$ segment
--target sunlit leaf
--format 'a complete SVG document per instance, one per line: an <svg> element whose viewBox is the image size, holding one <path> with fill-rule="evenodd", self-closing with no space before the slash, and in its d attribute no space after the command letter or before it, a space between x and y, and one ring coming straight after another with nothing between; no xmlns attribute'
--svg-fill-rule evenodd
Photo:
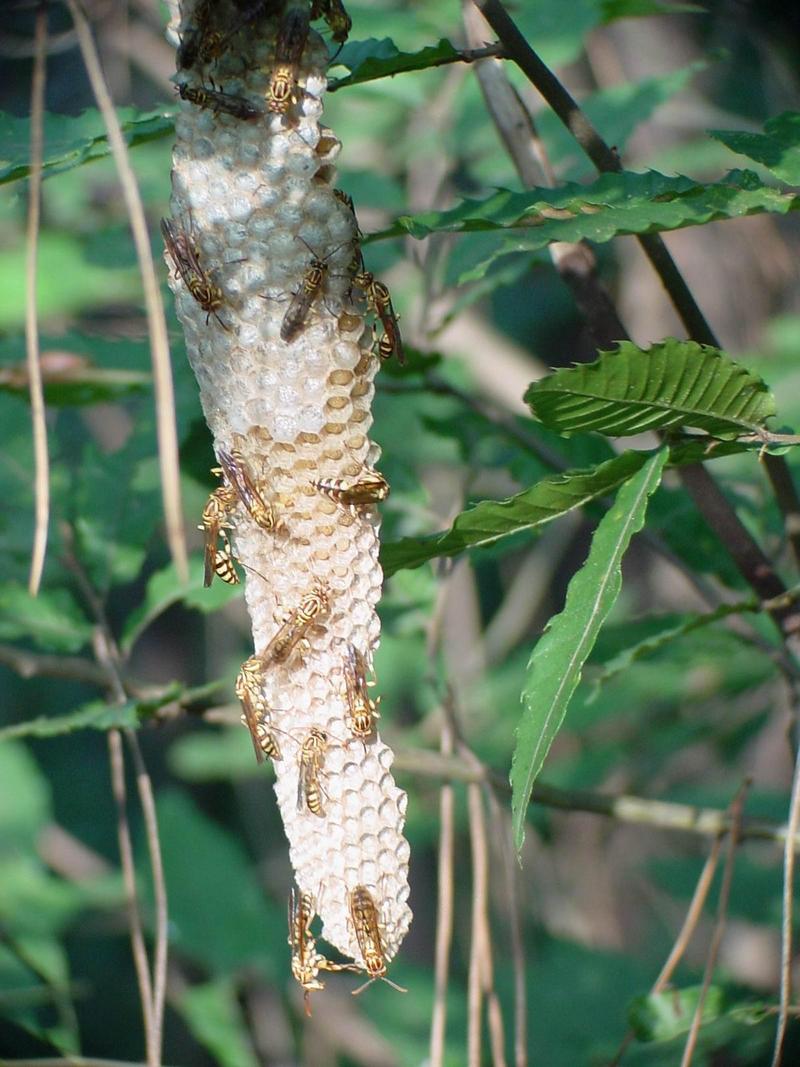
<svg viewBox="0 0 800 1067"><path fill-rule="evenodd" d="M408 233L419 240L436 232L462 233L478 231L497 231L500 239L496 248L461 276L461 282L478 280L498 257L514 253L537 251L554 241L604 243L619 235L654 233L765 212L784 214L800 208L800 195L764 184L752 171L732 171L715 183L704 183L682 176L666 176L654 171L642 173L627 172L603 174L589 185L566 183L554 189L536 187L521 193L502 189L486 200L465 200L454 209L400 216L392 227L372 236L376 240ZM503 236L502 231L515 231Z"/></svg>
<svg viewBox="0 0 800 1067"><path fill-rule="evenodd" d="M399 51L391 39L378 40L372 39L348 42L337 57L336 64L347 67L351 72L348 76L330 80L328 87L329 91L406 72L422 70L458 61L460 53L449 41L442 39L435 45L426 47L414 53L406 53Z"/></svg>
<svg viewBox="0 0 800 1067"><path fill-rule="evenodd" d="M572 471L545 478L529 489L502 501L483 501L460 514L447 532L421 538L405 538L400 541L383 545L381 549L381 563L387 576L401 569L416 567L429 560L442 556L451 556L471 548L489 545L504 537L539 527L593 500L611 493L627 480L648 461L645 453L627 452L590 470Z"/></svg>
<svg viewBox="0 0 800 1067"><path fill-rule="evenodd" d="M757 432L775 412L775 401L764 382L718 349L671 339L643 351L629 342L622 342L617 351L603 353L596 362L560 370L532 384L524 395L535 416L552 429L565 433L590 430L614 436L626 436L650 430L690 427L718 436Z"/></svg>
<svg viewBox="0 0 800 1067"><path fill-rule="evenodd" d="M532 653L522 694L523 712L516 734L517 740L511 769L513 827L516 846L519 851L524 841L526 815L533 785L542 767L548 751L562 724L570 701L601 627L615 603L621 587L621 562L632 537L643 526L649 498L659 485L667 453L662 447L620 489L613 505L605 515L595 531L587 560L570 581L564 609L551 620Z"/></svg>
<svg viewBox="0 0 800 1067"><path fill-rule="evenodd" d="M639 1041L663 1041L687 1032L690 1026L701 995L703 995L702 1023L707 1023L723 1014L726 1008L726 996L720 987L712 985L704 992L701 986L687 987L679 990L673 989L663 993L646 995L635 999L629 1007L628 1020Z"/></svg>

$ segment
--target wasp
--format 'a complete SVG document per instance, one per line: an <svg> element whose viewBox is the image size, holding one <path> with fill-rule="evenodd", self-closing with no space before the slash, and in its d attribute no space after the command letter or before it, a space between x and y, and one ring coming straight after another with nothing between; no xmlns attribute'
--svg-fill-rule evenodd
<svg viewBox="0 0 800 1067"><path fill-rule="evenodd" d="M181 98L190 102L201 108L208 109L215 113L225 113L239 119L249 121L265 115L263 109L254 105L243 97L225 93L213 88L191 86L185 83L181 83L176 87Z"/></svg>
<svg viewBox="0 0 800 1067"><path fill-rule="evenodd" d="M350 891L348 901L351 920L362 956L365 970L369 977L369 981L354 991L352 995L358 995L374 981L380 978L399 991L407 992L402 988L385 977L387 968L379 925L378 909L369 890L364 885L359 885Z"/></svg>
<svg viewBox="0 0 800 1067"><path fill-rule="evenodd" d="M300 751L297 802L297 811L303 811L306 805L312 814L323 817L321 774L328 742L327 733L316 727L312 727L302 743Z"/></svg>
<svg viewBox="0 0 800 1067"><path fill-rule="evenodd" d="M284 115L296 100L296 84L294 68L291 64L284 63L276 66L272 72L267 92L267 105L270 112Z"/></svg>
<svg viewBox="0 0 800 1067"><path fill-rule="evenodd" d="M288 342L292 341L303 328L312 304L321 292L328 269L328 259L342 246L338 246L324 258L320 259L301 237L300 238L312 254L312 260L305 272L300 287L294 295L282 321L280 335L283 341Z"/></svg>
<svg viewBox="0 0 800 1067"><path fill-rule="evenodd" d="M335 197L352 214L355 225L357 237L361 238L363 235L358 222L354 204L352 197L342 189L334 188L333 191ZM359 254L356 261L363 268L363 263Z"/></svg>
<svg viewBox="0 0 800 1067"><path fill-rule="evenodd" d="M308 593L304 594L299 604L284 621L263 652L263 659L281 663L286 662L290 657L316 619L327 614L329 607L329 601L327 589L321 583L317 583Z"/></svg>
<svg viewBox="0 0 800 1067"><path fill-rule="evenodd" d="M363 473L354 481L343 479L325 479L315 480L310 482L317 490L330 498L343 507L355 508L362 507L385 500L389 494L391 488L382 474L366 466Z"/></svg>
<svg viewBox="0 0 800 1067"><path fill-rule="evenodd" d="M378 353L383 360L395 356L401 366L406 363L397 319L389 291L385 284L376 279L372 273L363 269L353 277L353 284L364 292L370 308L380 319L384 332L379 342Z"/></svg>
<svg viewBox="0 0 800 1067"><path fill-rule="evenodd" d="M273 532L277 526L273 507L262 496L253 479L240 451L234 449L230 453L220 448L218 454L222 470L234 493L234 498L240 500L258 526L269 532Z"/></svg>
<svg viewBox="0 0 800 1067"><path fill-rule="evenodd" d="M277 759L281 758L280 750L268 727L268 712L262 695L263 673L263 660L257 655L252 655L241 666L235 684L235 692L243 707L243 721L250 731L257 762L263 763L265 754Z"/></svg>
<svg viewBox="0 0 800 1067"><path fill-rule="evenodd" d="M198 528L204 532L204 586L210 586L215 574L232 585L238 583L238 574L234 580L226 576L227 571L226 558L230 563L230 570L236 575L232 565L231 555L228 543L223 551L218 549L218 540L222 531L230 527L228 520L230 513L236 502L237 496L231 487L224 485L214 490L210 495L202 513L201 524Z"/></svg>
<svg viewBox="0 0 800 1067"><path fill-rule="evenodd" d="M298 893L293 887L290 894L289 915L289 941L292 951L292 974L304 990L305 1011L307 1015L311 1015L309 996L310 992L321 990L325 987L319 978L319 970L334 972L358 970L357 965L332 962L316 950L316 938L311 931L311 925L316 913L312 894L305 892Z"/></svg>
<svg viewBox="0 0 800 1067"><path fill-rule="evenodd" d="M299 64L307 41L309 29L309 10L293 6L285 11L281 19L276 36L275 53L276 64L289 64L295 67Z"/></svg>
<svg viewBox="0 0 800 1067"><path fill-rule="evenodd" d="M229 330L218 314L220 308L224 306L225 300L221 289L212 282L200 263L198 250L192 235L179 228L169 219L161 218L161 230L167 250L176 272L176 276L181 277L190 293L203 310L207 312L206 325L212 314L223 329Z"/></svg>
<svg viewBox="0 0 800 1067"><path fill-rule="evenodd" d="M352 734L364 741L369 738L373 732L375 724L374 720L379 717L376 703L370 697L368 691L369 684L366 677L367 669L364 655L352 644L348 644L344 667L344 672L348 709L347 722Z"/></svg>
<svg viewBox="0 0 800 1067"><path fill-rule="evenodd" d="M313 0L311 10L311 19L315 20L323 16L331 31L332 39L341 45L346 41L352 26L352 21L340 0Z"/></svg>

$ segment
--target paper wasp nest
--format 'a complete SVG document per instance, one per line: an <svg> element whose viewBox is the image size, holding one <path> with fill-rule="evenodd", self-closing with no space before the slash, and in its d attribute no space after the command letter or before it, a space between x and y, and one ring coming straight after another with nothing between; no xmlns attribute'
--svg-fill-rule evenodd
<svg viewBox="0 0 800 1067"><path fill-rule="evenodd" d="M375 735L363 742L349 729L344 667L349 644L361 651L368 663L380 634L376 606L381 590L376 507L344 507L312 484L323 479L354 480L377 460L378 450L368 439L377 360L360 302L351 297L357 231L354 212L334 194L334 161L341 144L320 122L328 49L312 28L295 71L294 97L285 111L270 111L267 102L282 4L265 4L256 17L241 15L247 5L202 1L174 14L171 35L184 51L202 51L177 74L181 91L172 174L171 226L185 270L169 255L170 283L217 454L237 452L275 515L275 529L268 531L239 502L230 513L234 554L246 569L246 594L256 653L262 653L286 618L316 584L326 589L329 608L306 629L307 643L286 660L267 664L259 692L283 755L275 764L277 792L298 887L313 896L326 940L357 962L364 963L348 907L348 892L363 884L375 898L386 961L394 956L408 928L408 845L403 835L407 796L393 783L391 750ZM327 732L327 746L320 778L322 816L297 803L300 749L312 726ZM315 257L327 268L322 286L292 341L281 339L283 321ZM212 8L216 36L193 37Z"/></svg>

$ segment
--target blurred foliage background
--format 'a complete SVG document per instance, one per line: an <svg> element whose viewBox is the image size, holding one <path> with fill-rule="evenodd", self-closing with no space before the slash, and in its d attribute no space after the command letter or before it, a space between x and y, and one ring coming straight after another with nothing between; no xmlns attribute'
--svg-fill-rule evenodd
<svg viewBox="0 0 800 1067"><path fill-rule="evenodd" d="M378 983L353 1001L347 981L331 981L306 1021L289 972L285 903L291 874L268 770L256 766L233 704L233 678L251 643L242 596L226 588L202 589L198 518L212 483L213 452L174 316L169 312L184 507L193 555L190 588L178 583L164 544L150 365L138 272L119 186L65 7L51 6L38 293L51 467L52 518L44 587L36 600L25 592L33 526L32 450L23 332L32 11L24 5L9 10L2 29L0 251L0 397L3 571L0 598L0 1057L29 1060L64 1053L138 1062L143 1059L141 1016L124 909L106 736L110 726L135 726L155 791L169 900L170 960L164 1058L171 1065L331 1064L416 1065L427 1058L432 999L440 777L415 773L415 750L438 748L442 699L450 699L472 751L507 779L527 658L585 554L600 511L574 512L535 536L523 532L455 560L393 573L381 607L385 633L376 656L384 735L399 748L399 780L408 790L414 924L392 974L407 996ZM697 586L729 601L750 595L724 549L705 527L675 478L668 475L626 560L623 588L545 767L545 781L573 797L588 789L725 808L748 776L747 814L776 822L785 819L793 764L773 628L758 615L738 632L721 621L664 644L603 681L604 668L622 651L706 608ZM531 380L594 354L572 296L544 250L509 253L480 268L499 246L496 234L377 240L366 247L369 266L390 284L407 343L419 353L405 372L387 368L378 381L374 429L393 494L382 509L386 543L443 529L472 501L509 496L551 473L542 451L569 468L592 465L614 454L597 434L563 438L535 424L521 398ZM576 800L571 811L533 804L516 889L525 955L530 1062L553 1067L610 1063L630 1024L637 1034L622 1063L678 1065L714 922L716 886L675 980L675 998L645 998L679 929L710 844L706 838L587 814ZM798 101L799 23L792 5L722 1L701 7L626 0L520 0L511 14L633 171L652 169L706 181L744 163L707 129L754 130ZM354 197L364 233L386 230L395 218L521 188L468 64L455 64L341 87L327 99L326 121L342 140L338 183ZM794 218L762 214L678 230L667 241L725 349L771 384L783 426L800 424L798 232ZM727 924L695 1064L769 1064L779 964L782 850L774 841L747 841L737 858ZM168 206L174 61L156 0L88 5L160 258L158 222ZM600 271L634 340L644 346L681 331L660 285L631 236L596 247ZM359 42L389 38L402 53L465 38L457 3L348 2L354 32L340 59L357 65ZM471 889L470 826L464 785L456 782L454 933L446 1063L465 1064ZM783 566L782 521L753 452L713 461L745 525ZM490 905L497 989L510 1041L513 997L507 863L497 843L508 833L507 796L490 809ZM517 70L507 72L535 119L559 183L589 181L593 169ZM89 584L123 653L132 698L109 705L92 650L99 624L86 599ZM153 915L141 818L135 805L130 814L148 930ZM800 1046L791 1032L785 1063L799 1062ZM441 651L428 654L434 619Z"/></svg>

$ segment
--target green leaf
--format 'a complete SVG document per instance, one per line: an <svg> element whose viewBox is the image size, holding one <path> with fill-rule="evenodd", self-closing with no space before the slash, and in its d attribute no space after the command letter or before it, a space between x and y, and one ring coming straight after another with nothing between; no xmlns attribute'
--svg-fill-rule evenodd
<svg viewBox="0 0 800 1067"><path fill-rule="evenodd" d="M98 110L89 109L78 116L46 114L44 135L45 141L45 157L43 163L43 173L45 177L66 171L109 155L110 151L103 121ZM0 112L0 142L3 146L3 157L0 161L0 184L22 180L29 176L30 136L29 120ZM124 140L131 147L162 137L170 136L174 131L174 113L165 108L140 114L134 108L117 108Z"/></svg>
<svg viewBox="0 0 800 1067"><path fill-rule="evenodd" d="M665 993L653 994L635 998L629 1008L627 1020L639 1041L663 1041L688 1032L702 992L702 986L692 986L678 990L672 989ZM723 1015L726 1009L726 997L723 989L712 985L707 990L703 1004L701 1021L705 1024Z"/></svg>
<svg viewBox="0 0 800 1067"><path fill-rule="evenodd" d="M434 558L455 555L469 548L485 546L522 531L534 529L591 501L611 493L638 471L648 460L647 454L629 451L588 470L574 470L545 478L527 490L501 501L484 501L461 513L448 531L428 537L408 538L382 545L380 559L387 577L402 569L414 568Z"/></svg>
<svg viewBox="0 0 800 1067"><path fill-rule="evenodd" d="M33 719L0 728L0 740L4 740L25 737L37 737L41 738L57 736L85 729L94 729L104 731L114 728L136 728L138 724L140 704L131 700L123 704L108 704L102 701L95 701L67 714L58 716L38 716Z"/></svg>
<svg viewBox="0 0 800 1067"><path fill-rule="evenodd" d="M177 1006L188 1028L200 1045L212 1054L216 1062L225 1067L258 1067L258 1063L247 1037L247 1029L238 1000L237 986L230 978L222 977L205 984L186 987L178 1000Z"/></svg>
<svg viewBox="0 0 800 1067"><path fill-rule="evenodd" d="M688 13L703 13L707 10L704 5L673 0L600 0L603 23L608 23L623 18Z"/></svg>
<svg viewBox="0 0 800 1067"><path fill-rule="evenodd" d="M667 450L663 448L650 457L641 469L620 489L614 504L602 519L595 532L587 561L570 582L563 611L551 620L532 653L522 694L523 714L516 732L517 740L511 770L512 814L516 848L520 850L524 840L526 814L533 786L552 743L564 719L571 698L580 680L584 664L602 626L617 598L621 585L621 562L632 537L643 526L649 498L658 486L667 457Z"/></svg>
<svg viewBox="0 0 800 1067"><path fill-rule="evenodd" d="M280 959L288 960L285 908L266 900L258 882L254 866L237 838L202 814L183 793L172 791L158 797L158 818L170 910L171 938L178 949L221 975L255 963L271 978Z"/></svg>
<svg viewBox="0 0 800 1067"><path fill-rule="evenodd" d="M649 430L692 427L716 436L756 433L775 412L775 400L763 381L718 350L708 346L670 339L645 351L628 342L622 342L616 352L604 352L596 362L561 370L531 385L524 396L535 416L547 426L562 433L592 430L612 436L626 436Z"/></svg>
<svg viewBox="0 0 800 1067"><path fill-rule="evenodd" d="M32 848L42 829L52 817L50 787L48 782L29 750L21 744L2 744L0 748L0 849Z"/></svg>
<svg viewBox="0 0 800 1067"><path fill-rule="evenodd" d="M92 627L68 591L63 589L42 590L36 597L31 596L25 588L18 584L8 583L0 587L0 640L26 638L40 647L55 652L76 652L91 640Z"/></svg>
<svg viewBox="0 0 800 1067"><path fill-rule="evenodd" d="M620 652L604 666L600 675L593 679L593 690L590 699L594 699L602 686L628 668L635 662L656 652L664 647L694 631L712 625L721 619L733 615L760 611L760 606L755 600L733 604L725 604L708 613L688 615L678 623L665 626L662 630L642 640Z"/></svg>
<svg viewBox="0 0 800 1067"><path fill-rule="evenodd" d="M442 39L435 46L428 46L414 53L406 53L399 51L391 39L378 40L371 38L366 40L349 42L344 46L336 61L336 65L343 65L351 71L350 75L329 81L328 91L334 91L343 87L392 76L396 74L425 69L459 61L460 53L448 40Z"/></svg>
<svg viewBox="0 0 800 1067"><path fill-rule="evenodd" d="M763 134L738 131L708 130L709 135L725 144L731 150L747 157L769 169L779 179L793 186L800 186L800 112L785 112L780 115L766 121Z"/></svg>
<svg viewBox="0 0 800 1067"><path fill-rule="evenodd" d="M374 241L409 233L418 240L437 232L496 231L502 239L497 248L460 276L460 282L478 280L498 257L513 253L537 251L555 241L577 242L585 239L602 244L619 235L663 232L716 220L767 212L785 214L800 207L800 196L764 184L752 171L732 171L717 182L705 184L683 176L666 176L654 171L641 173L627 172L602 175L589 185L567 183L555 189L535 188L520 193L502 189L484 201L466 200L451 210L400 216L389 229L370 236ZM526 231L503 237L503 231Z"/></svg>
<svg viewBox="0 0 800 1067"><path fill-rule="evenodd" d="M189 584L184 584L179 580L174 565L170 565L154 573L148 581L144 600L127 618L120 645L124 652L129 652L140 636L153 621L175 604L182 601L189 607L206 613L215 611L234 598L240 595L243 587L216 581L208 588L203 587L203 564L201 557L190 558Z"/></svg>

